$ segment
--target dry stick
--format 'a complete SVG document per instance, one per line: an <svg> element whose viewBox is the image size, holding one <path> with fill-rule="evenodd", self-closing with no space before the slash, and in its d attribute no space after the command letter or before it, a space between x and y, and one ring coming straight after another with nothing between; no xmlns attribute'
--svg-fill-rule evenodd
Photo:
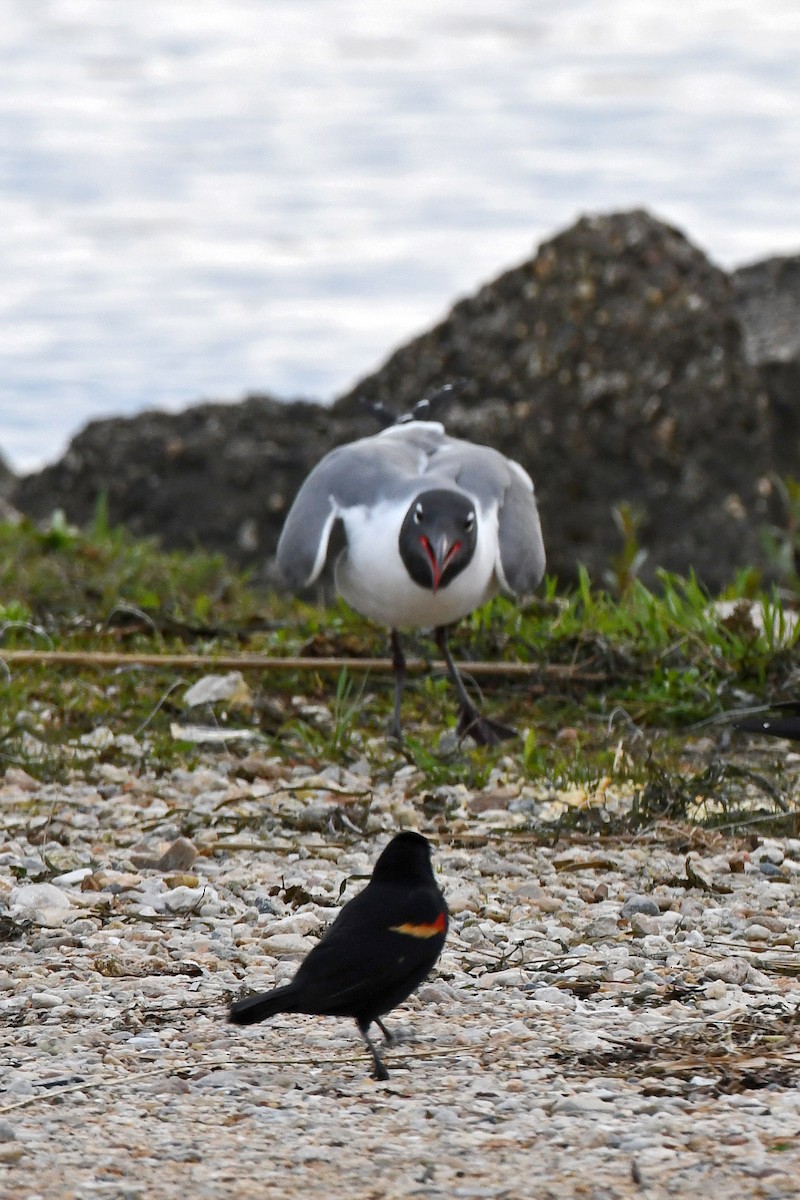
<svg viewBox="0 0 800 1200"><path fill-rule="evenodd" d="M74 651L40 651L23 649L6 651L0 654L0 660L8 665L39 665L113 668L133 666L164 667L178 669L217 669L251 671L328 672L345 670L390 673L395 669L390 658L299 657L271 656L254 654L222 655L135 653ZM602 682L608 678L603 672L582 672L572 664L530 664L518 662L469 662L468 669L474 675L525 678L538 675L590 682ZM447 668L442 661L414 659L407 661L407 671L420 674L431 669L443 671Z"/></svg>

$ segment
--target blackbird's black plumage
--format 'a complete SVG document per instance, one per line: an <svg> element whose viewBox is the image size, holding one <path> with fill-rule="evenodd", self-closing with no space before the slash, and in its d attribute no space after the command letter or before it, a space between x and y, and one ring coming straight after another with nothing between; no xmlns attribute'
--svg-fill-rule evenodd
<svg viewBox="0 0 800 1200"><path fill-rule="evenodd" d="M735 722L735 727L741 731L800 741L800 701L788 700L770 705L751 713Z"/></svg>
<svg viewBox="0 0 800 1200"><path fill-rule="evenodd" d="M344 907L317 945L311 950L288 985L232 1003L228 1018L234 1024L249 1025L283 1012L353 1017L372 1055L376 1079L388 1079L387 1069L368 1035L370 1024L377 1023L389 1044L392 1038L380 1018L405 1000L428 975L442 951L448 926L448 907L432 873L429 842L418 833L404 832L393 838L378 859L368 886Z"/></svg>

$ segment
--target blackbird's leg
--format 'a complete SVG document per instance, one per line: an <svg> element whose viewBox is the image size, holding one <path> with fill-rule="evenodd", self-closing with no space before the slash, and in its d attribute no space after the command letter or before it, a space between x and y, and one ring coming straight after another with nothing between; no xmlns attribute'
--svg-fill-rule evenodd
<svg viewBox="0 0 800 1200"><path fill-rule="evenodd" d="M368 1033L369 1026L371 1021L363 1022L359 1020L357 1023L359 1031L365 1042L373 1059L374 1067L374 1077L380 1081L385 1081L389 1079L389 1073Z"/></svg>
<svg viewBox="0 0 800 1200"><path fill-rule="evenodd" d="M380 1029L384 1037L386 1046L392 1046L395 1042L395 1037L380 1019L376 1017L374 1020Z"/></svg>

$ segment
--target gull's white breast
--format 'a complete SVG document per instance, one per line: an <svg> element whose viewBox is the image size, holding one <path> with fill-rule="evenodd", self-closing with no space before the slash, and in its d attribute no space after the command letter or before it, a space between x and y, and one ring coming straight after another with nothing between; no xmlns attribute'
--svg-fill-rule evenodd
<svg viewBox="0 0 800 1200"><path fill-rule="evenodd" d="M436 593L415 583L409 575L400 554L398 537L409 503L383 502L369 507L361 505L339 510L338 515L344 523L347 546L336 562L335 577L337 589L351 607L376 622L394 628L430 628L455 622L485 603L500 591L496 575L498 525L496 509L478 510L478 530L476 548L470 563L448 584Z"/></svg>

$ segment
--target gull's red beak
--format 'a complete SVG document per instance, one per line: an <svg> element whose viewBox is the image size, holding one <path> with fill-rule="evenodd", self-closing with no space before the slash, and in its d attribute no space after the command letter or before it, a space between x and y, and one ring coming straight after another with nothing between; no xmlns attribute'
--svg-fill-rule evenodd
<svg viewBox="0 0 800 1200"><path fill-rule="evenodd" d="M424 535L419 539L427 557L431 570L432 590L435 595L441 585L441 579L448 565L461 547L461 542L457 540L451 544L446 535L443 534L432 542Z"/></svg>

